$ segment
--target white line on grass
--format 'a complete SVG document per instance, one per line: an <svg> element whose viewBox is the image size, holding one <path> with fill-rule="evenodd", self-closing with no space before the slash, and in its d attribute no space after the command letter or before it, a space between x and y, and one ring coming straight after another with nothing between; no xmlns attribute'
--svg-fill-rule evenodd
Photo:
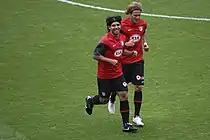
<svg viewBox="0 0 210 140"><path fill-rule="evenodd" d="M68 0L58 0L58 1L66 3L73 5L74 5L87 8L95 9L99 10L108 11L120 13L124 13L126 11L113 9L107 8L105 8L97 6L89 5L75 2ZM143 16L147 16L156 17L163 18L178 19L190 20L205 21L210 21L210 18L202 18L188 17L174 16L164 15L154 14L142 13Z"/></svg>

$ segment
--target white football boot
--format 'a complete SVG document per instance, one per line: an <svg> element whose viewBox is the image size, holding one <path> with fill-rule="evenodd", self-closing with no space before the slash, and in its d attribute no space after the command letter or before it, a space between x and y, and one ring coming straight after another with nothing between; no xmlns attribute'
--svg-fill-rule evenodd
<svg viewBox="0 0 210 140"><path fill-rule="evenodd" d="M112 103L109 99L108 105L108 109L109 113L114 114L115 112L115 103Z"/></svg>
<svg viewBox="0 0 210 140"><path fill-rule="evenodd" d="M143 123L141 118L139 116L135 116L133 119L133 123L137 126L143 127L144 125L144 123Z"/></svg>

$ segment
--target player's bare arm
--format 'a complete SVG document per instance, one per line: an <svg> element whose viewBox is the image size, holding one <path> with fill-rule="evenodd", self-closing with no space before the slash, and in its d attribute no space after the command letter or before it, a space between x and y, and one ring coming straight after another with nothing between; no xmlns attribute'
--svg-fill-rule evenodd
<svg viewBox="0 0 210 140"><path fill-rule="evenodd" d="M145 30L145 32L143 36L143 43L144 49L147 53L149 50L149 45L147 43L147 30Z"/></svg>
<svg viewBox="0 0 210 140"><path fill-rule="evenodd" d="M125 44L126 47L133 47L135 45L135 41L131 39L132 40L130 40L127 42Z"/></svg>
<svg viewBox="0 0 210 140"><path fill-rule="evenodd" d="M123 54L127 56L137 56L138 54L138 52L134 50L132 51L130 51L126 49L124 49Z"/></svg>
<svg viewBox="0 0 210 140"><path fill-rule="evenodd" d="M94 59L98 61L102 61L107 62L113 65L116 65L118 62L118 60L114 59L112 59L105 57L102 55L94 55Z"/></svg>
<svg viewBox="0 0 210 140"><path fill-rule="evenodd" d="M118 62L118 60L105 57L104 58L104 54L107 48L105 44L99 43L101 44L97 44L99 45L95 48L93 58L98 61L102 61L107 62L113 65L116 65Z"/></svg>

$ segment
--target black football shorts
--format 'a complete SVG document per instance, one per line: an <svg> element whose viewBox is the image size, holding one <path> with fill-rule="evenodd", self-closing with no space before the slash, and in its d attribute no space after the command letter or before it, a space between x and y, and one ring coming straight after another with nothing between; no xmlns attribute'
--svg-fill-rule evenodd
<svg viewBox="0 0 210 140"><path fill-rule="evenodd" d="M116 78L110 79L103 79L97 78L98 86L98 92L99 96L106 98L109 98L111 93L113 92L117 93L116 92L124 91L128 91L128 89L126 81L123 75L120 76Z"/></svg>
<svg viewBox="0 0 210 140"><path fill-rule="evenodd" d="M132 84L137 85L142 85L143 87L144 83L144 60L143 60L130 64L123 64L123 73L127 83L133 82L132 83Z"/></svg>

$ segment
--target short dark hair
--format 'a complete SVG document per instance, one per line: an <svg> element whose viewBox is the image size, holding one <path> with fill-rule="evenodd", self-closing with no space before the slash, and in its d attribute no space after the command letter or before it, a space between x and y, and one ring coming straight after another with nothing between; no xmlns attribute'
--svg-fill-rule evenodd
<svg viewBox="0 0 210 140"><path fill-rule="evenodd" d="M119 22L120 24L122 19L121 16L110 16L112 17L107 17L106 20L106 25L109 26L114 22Z"/></svg>

